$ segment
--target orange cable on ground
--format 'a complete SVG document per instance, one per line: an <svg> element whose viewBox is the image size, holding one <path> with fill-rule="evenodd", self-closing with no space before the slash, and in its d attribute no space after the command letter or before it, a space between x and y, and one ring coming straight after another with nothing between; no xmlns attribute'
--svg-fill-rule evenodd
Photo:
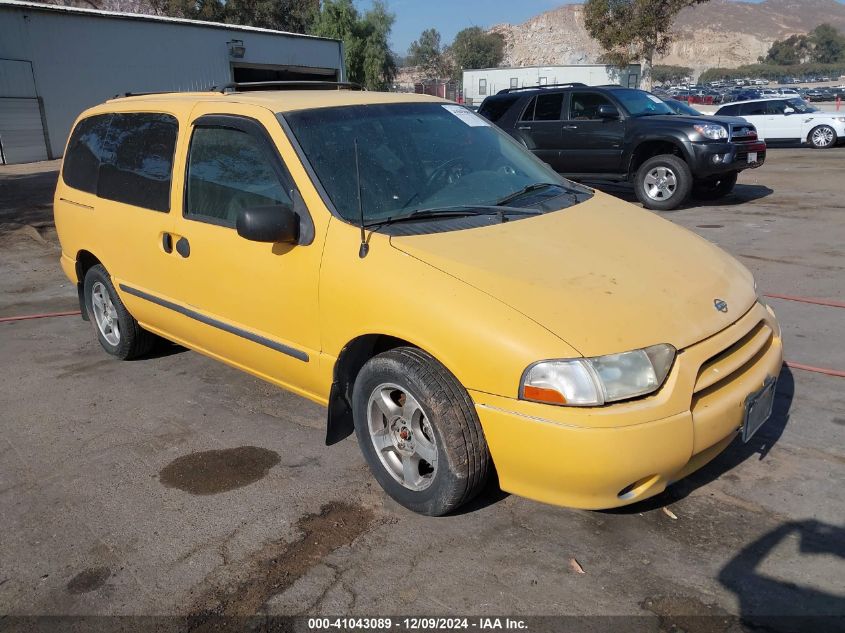
<svg viewBox="0 0 845 633"><path fill-rule="evenodd" d="M72 311L48 313L29 315L6 317L0 317L0 322L10 322L35 319L57 317L80 315L82 313L78 310Z"/></svg>

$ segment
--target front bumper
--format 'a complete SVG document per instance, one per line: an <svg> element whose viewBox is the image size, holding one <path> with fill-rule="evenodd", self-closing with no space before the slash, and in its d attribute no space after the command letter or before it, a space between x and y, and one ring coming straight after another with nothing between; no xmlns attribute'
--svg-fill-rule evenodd
<svg viewBox="0 0 845 633"><path fill-rule="evenodd" d="M590 509L619 507L653 496L710 461L735 439L742 426L745 398L760 388L767 377L779 375L783 358L781 333L773 313L758 303L729 328L680 352L664 388L648 398L592 409L554 407L471 391L503 490L546 503Z"/></svg>
<svg viewBox="0 0 845 633"><path fill-rule="evenodd" d="M702 143L691 143L693 158L692 170L695 177L699 178L711 176L733 171L740 171L751 168L758 168L765 163L767 147L765 141L756 140L748 142ZM749 162L749 154L757 154L757 160Z"/></svg>

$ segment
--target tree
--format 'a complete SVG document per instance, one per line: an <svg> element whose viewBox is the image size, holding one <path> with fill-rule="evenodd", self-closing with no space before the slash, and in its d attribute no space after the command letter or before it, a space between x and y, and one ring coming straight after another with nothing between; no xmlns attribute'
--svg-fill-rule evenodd
<svg viewBox="0 0 845 633"><path fill-rule="evenodd" d="M652 69L652 80L659 83L678 83L689 79L693 74L693 69L688 67L669 65L655 65Z"/></svg>
<svg viewBox="0 0 845 633"><path fill-rule="evenodd" d="M342 40L345 48L347 75L350 81L360 83L371 89L384 89L396 75L396 62L390 50L388 40L395 17L389 13L381 0L376 0L369 11L362 18L351 0L324 0L312 30L313 34Z"/></svg>
<svg viewBox="0 0 845 633"><path fill-rule="evenodd" d="M763 63L779 65L791 65L804 63L810 59L812 52L812 46L810 38L805 35L793 35L783 40L775 41L770 48Z"/></svg>
<svg viewBox="0 0 845 633"><path fill-rule="evenodd" d="M410 65L419 67L425 77L430 79L440 77L444 66L443 59L443 52L441 48L441 37L439 32L434 27L423 31L419 39L411 43L407 57L407 61Z"/></svg>
<svg viewBox="0 0 845 633"><path fill-rule="evenodd" d="M469 27L457 33L453 42L449 49L457 71L468 69L490 68L498 66L502 61L504 54L504 41L501 35L497 33L486 33L479 27Z"/></svg>
<svg viewBox="0 0 845 633"><path fill-rule="evenodd" d="M193 19L266 28L301 33L306 33L313 23L319 9L319 0L150 0L150 4L156 14Z"/></svg>
<svg viewBox="0 0 845 633"><path fill-rule="evenodd" d="M816 27L810 34L810 39L813 45L812 60L817 63L830 64L845 61L845 38L836 28L829 24L823 23Z"/></svg>
<svg viewBox="0 0 845 633"><path fill-rule="evenodd" d="M651 89L651 71L655 55L665 54L673 40L671 30L676 16L684 8L703 3L708 0L586 0L584 7L585 26L589 34L601 44L605 51L604 58L606 62L622 67L639 60L642 65L642 84L645 89Z"/></svg>

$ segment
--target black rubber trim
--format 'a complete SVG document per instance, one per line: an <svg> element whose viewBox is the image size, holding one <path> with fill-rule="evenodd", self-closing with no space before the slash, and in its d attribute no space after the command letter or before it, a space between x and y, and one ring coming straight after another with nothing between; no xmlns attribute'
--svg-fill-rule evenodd
<svg viewBox="0 0 845 633"><path fill-rule="evenodd" d="M309 354L283 344L212 318L190 309L134 288L121 284L120 289L129 294L146 300L184 315L203 323L280 352L304 362L309 362Z"/></svg>
<svg viewBox="0 0 845 633"><path fill-rule="evenodd" d="M190 245L188 241L185 237L180 237L180 239L176 242L175 249L179 255L185 258L190 257Z"/></svg>

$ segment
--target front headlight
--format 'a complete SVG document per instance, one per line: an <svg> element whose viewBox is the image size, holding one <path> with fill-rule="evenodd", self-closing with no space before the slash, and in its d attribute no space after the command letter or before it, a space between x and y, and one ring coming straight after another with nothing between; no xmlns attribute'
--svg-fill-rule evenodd
<svg viewBox="0 0 845 633"><path fill-rule="evenodd" d="M659 344L647 348L623 353L590 358L541 361L530 366L524 373L519 393L521 399L550 404L573 406L598 406L611 402L633 398L654 392L663 384L672 366L676 352L673 346L666 344Z"/></svg>
<svg viewBox="0 0 845 633"><path fill-rule="evenodd" d="M703 136L712 140L722 140L728 138L728 130L723 126L715 124L697 124L693 126L696 131Z"/></svg>

